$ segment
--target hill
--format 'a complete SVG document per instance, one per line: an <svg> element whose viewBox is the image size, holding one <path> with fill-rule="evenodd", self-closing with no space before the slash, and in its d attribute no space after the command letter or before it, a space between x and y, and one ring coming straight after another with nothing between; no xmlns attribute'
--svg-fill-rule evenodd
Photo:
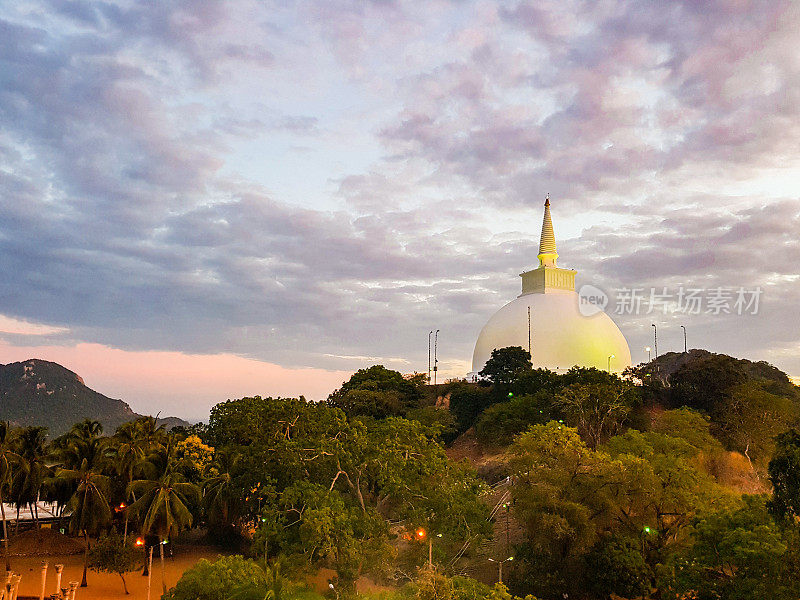
<svg viewBox="0 0 800 600"><path fill-rule="evenodd" d="M793 396L797 390L796 385L788 375L765 361L756 362L715 353L702 349L691 349L687 353L669 352L662 354L648 363L644 363L638 367L644 372L655 376L668 386L674 374L681 370L706 368L723 364L739 372L740 376L745 379L757 379L768 383L776 394Z"/></svg>
<svg viewBox="0 0 800 600"><path fill-rule="evenodd" d="M36 359L0 365L0 418L19 426L35 425L48 427L50 436L54 437L68 430L73 424L88 417L100 421L107 433L113 433L118 425L142 416L131 409L129 405L121 400L110 398L87 387L80 376L57 363ZM176 417L169 417L159 420L170 427L189 424Z"/></svg>

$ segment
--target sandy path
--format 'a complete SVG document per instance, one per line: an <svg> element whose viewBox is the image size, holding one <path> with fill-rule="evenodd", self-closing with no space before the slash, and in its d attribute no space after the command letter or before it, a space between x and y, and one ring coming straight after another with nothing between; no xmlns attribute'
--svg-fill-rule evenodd
<svg viewBox="0 0 800 600"><path fill-rule="evenodd" d="M75 600L147 600L147 577L143 577L140 571L129 573L125 578L131 595L125 595L120 577L114 574L108 574L89 571L87 577L89 587L79 588ZM174 585L185 570L192 566L201 558L215 560L220 554L212 548L197 546L190 548L181 548L174 558L165 558L166 583L168 588ZM38 598L41 586L41 565L43 558L37 557L12 557L12 570L21 574L20 596L30 596ZM46 597L50 594L55 593L56 577L54 565L58 563L65 565L62 575L62 588L70 581L80 581L82 573L83 563L82 555L53 556L46 559L49 563L46 586ZM154 554L152 579L151 600L158 600L162 594L161 579L161 571L158 556Z"/></svg>

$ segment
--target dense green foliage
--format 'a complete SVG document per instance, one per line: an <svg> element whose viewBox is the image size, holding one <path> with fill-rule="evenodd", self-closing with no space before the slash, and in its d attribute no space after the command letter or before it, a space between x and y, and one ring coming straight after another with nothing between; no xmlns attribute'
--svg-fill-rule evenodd
<svg viewBox="0 0 800 600"><path fill-rule="evenodd" d="M798 423L800 416L800 392L784 373L764 362L754 362L693 349L688 355L667 354L650 363L633 369L631 374L642 381L642 394L645 401L671 408L688 407L701 411L710 417L712 433L728 448L742 453L759 468L764 468L773 451L775 436Z"/></svg>
<svg viewBox="0 0 800 600"><path fill-rule="evenodd" d="M210 439L220 452L239 456L230 473L228 496L241 525L258 526L253 551L271 556L299 557L309 565L325 564L335 569L343 587L351 586L361 572L383 573L395 551L390 541L389 521L405 520L411 528L422 525L441 535L440 547L449 547L486 534L488 508L477 498L483 487L468 467L450 462L431 428L417 421L391 416L379 420L364 416L348 418L340 408L293 399L266 399L255 397L226 403L213 408L208 430Z"/></svg>
<svg viewBox="0 0 800 600"><path fill-rule="evenodd" d="M0 421L0 495L17 507L28 507L38 498L54 502L72 533L88 540L85 566L121 574L141 565L142 552L131 552L131 538L146 534L163 564L165 546L188 528L208 527L214 540L237 544L250 558L236 556L197 563L164 598L288 599L310 594L293 583L321 567L334 570L329 598L351 598L362 575L401 586L385 596L405 600L509 600L531 594L543 600L629 598L746 600L760 598L794 599L800 596L800 442L797 389L772 366L696 351L633 368L624 378L598 369L574 368L563 374L533 368L523 348L496 350L480 382L453 381L434 388L420 375L405 377L380 365L358 371L323 403L297 398L244 398L215 405L208 424L168 431L149 416L121 425L113 435L104 435L100 423L86 419L50 442L41 427L14 428ZM468 462L452 461L444 444L467 431L450 452L473 459L492 489ZM504 540L491 540L495 526L505 525ZM503 562L503 584L489 587ZM456 574L475 572L482 582Z"/></svg>
<svg viewBox="0 0 800 600"><path fill-rule="evenodd" d="M496 386L506 386L518 379L520 375L530 371L532 368L531 356L529 352L518 346L514 346L492 350L490 358L478 374Z"/></svg>
<svg viewBox="0 0 800 600"><path fill-rule="evenodd" d="M768 467L769 477L774 489L774 495L769 505L771 511L780 521L789 520L793 521L800 517L800 434L794 428L777 436L777 446L776 451Z"/></svg>
<svg viewBox="0 0 800 600"><path fill-rule="evenodd" d="M730 510L710 513L696 520L691 535L691 545L672 556L661 569L659 585L663 598L679 599L689 597L734 600L753 600L763 598L778 600L796 599L800 590L800 569L796 531L781 529L768 515L763 497L745 497L739 507Z"/></svg>
<svg viewBox="0 0 800 600"><path fill-rule="evenodd" d="M417 406L422 394L422 387L426 383L424 374L417 374L410 378L406 378L398 372L387 369L380 364L366 369L362 369L353 374L351 378L329 396L328 401L330 405L341 409L349 416L368 416L376 418L405 415L408 410Z"/></svg>
<svg viewBox="0 0 800 600"><path fill-rule="evenodd" d="M176 585L162 596L163 600L229 600L242 597L255 585L261 584L265 585L272 574L269 570L265 570L254 561L245 558L239 555L221 557L213 562L203 559L186 571ZM288 594L274 596L271 600L283 600Z"/></svg>

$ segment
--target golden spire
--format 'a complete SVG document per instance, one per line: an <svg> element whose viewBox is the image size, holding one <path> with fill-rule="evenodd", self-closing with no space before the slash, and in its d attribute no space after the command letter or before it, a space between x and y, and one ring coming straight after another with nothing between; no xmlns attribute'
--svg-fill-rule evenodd
<svg viewBox="0 0 800 600"><path fill-rule="evenodd" d="M540 266L556 266L556 261L558 257L550 210L549 194L546 198L544 209L544 215L541 235L539 252L538 257L540 262Z"/></svg>

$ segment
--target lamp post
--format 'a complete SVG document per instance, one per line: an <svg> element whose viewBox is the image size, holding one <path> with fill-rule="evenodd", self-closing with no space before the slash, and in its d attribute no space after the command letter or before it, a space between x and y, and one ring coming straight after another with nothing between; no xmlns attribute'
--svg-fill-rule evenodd
<svg viewBox="0 0 800 600"><path fill-rule="evenodd" d="M684 344L684 353L687 353L687 340L686 327L683 325L681 325L682 330L683 328Z"/></svg>
<svg viewBox="0 0 800 600"><path fill-rule="evenodd" d="M610 374L611 370L610 365L612 357L613 358L615 358L615 356L616 355L612 354L608 356L608 371Z"/></svg>
<svg viewBox="0 0 800 600"><path fill-rule="evenodd" d="M532 358L531 335L531 307L529 306L527 307L528 331L528 347L530 357L532 362Z"/></svg>
<svg viewBox="0 0 800 600"><path fill-rule="evenodd" d="M431 376L431 337L433 333L432 329L429 333L428 342L428 384L430 384Z"/></svg>
<svg viewBox="0 0 800 600"><path fill-rule="evenodd" d="M425 528L421 527L416 530L415 534L417 539L421 541L425 540L427 536L428 544L428 566L431 570L433 568L432 555L432 539L433 537ZM443 534L440 533L435 536L441 538Z"/></svg>
<svg viewBox="0 0 800 600"><path fill-rule="evenodd" d="M644 349L647 351L648 355L648 362L652 361L651 360L651 347L649 346Z"/></svg>
<svg viewBox="0 0 800 600"><path fill-rule="evenodd" d="M659 354L658 355L657 336L657 327L654 323L650 325L654 328L654 347L656 360L658 358Z"/></svg>
<svg viewBox="0 0 800 600"><path fill-rule="evenodd" d="M433 368L434 376L434 386L437 382L438 360L438 334L440 330L438 328L435 332L434 341L434 364Z"/></svg>
<svg viewBox="0 0 800 600"><path fill-rule="evenodd" d="M513 561L514 557L510 555L508 558L498 561L492 558L487 559L491 562L496 562L498 565L498 583L502 584L503 580L502 581L503 564L506 562Z"/></svg>

